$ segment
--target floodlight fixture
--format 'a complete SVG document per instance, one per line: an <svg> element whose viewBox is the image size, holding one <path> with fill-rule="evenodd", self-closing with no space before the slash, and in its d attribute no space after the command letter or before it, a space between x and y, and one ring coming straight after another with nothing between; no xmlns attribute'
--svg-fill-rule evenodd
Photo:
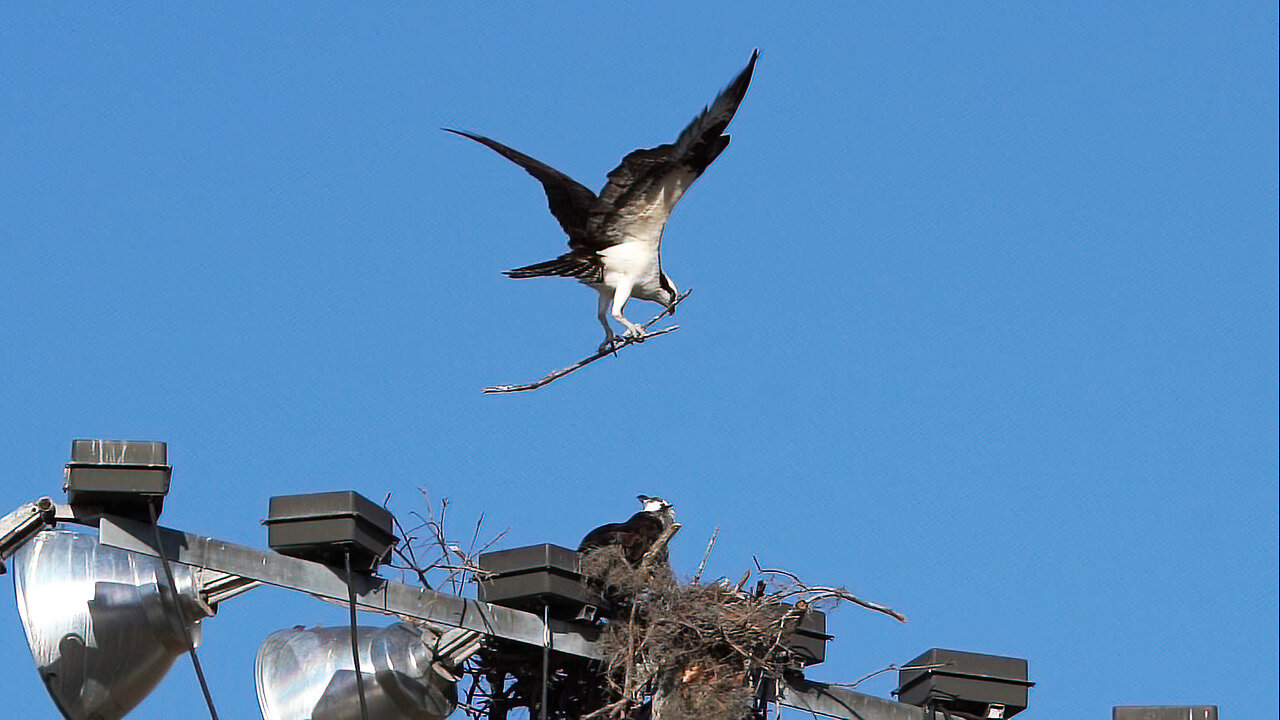
<svg viewBox="0 0 1280 720"><path fill-rule="evenodd" d="M481 635L475 631L457 630L439 632L405 622L384 627L358 627L356 635L362 671L357 672L351 650L351 627L293 628L272 633L260 647L255 661L259 702L264 720L361 720L357 681L362 686L370 718L381 720L442 720L457 708L456 676L452 670L478 649Z"/></svg>
<svg viewBox="0 0 1280 720"><path fill-rule="evenodd" d="M118 720L134 708L160 681L177 658L188 650L187 642L200 643L201 620L214 611L200 599L197 571L188 566L172 567L176 596L165 577L160 559L100 545L95 535L62 530L42 530L13 556L13 570L18 609L37 670L54 703L68 720Z"/></svg>

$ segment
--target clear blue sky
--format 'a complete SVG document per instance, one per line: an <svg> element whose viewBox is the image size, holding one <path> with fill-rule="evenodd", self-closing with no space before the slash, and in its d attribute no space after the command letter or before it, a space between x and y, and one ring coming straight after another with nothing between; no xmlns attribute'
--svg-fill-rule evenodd
<svg viewBox="0 0 1280 720"><path fill-rule="evenodd" d="M416 487L449 499L460 536L481 512L506 545L576 542L589 526L631 514L637 492L670 498L684 526L672 560L691 574L714 526L723 526L709 573L738 576L753 557L893 606L911 617L906 625L851 607L830 617L835 640L813 678L847 682L936 646L1027 657L1035 687L1026 719L1108 718L1113 704L1215 703L1227 719L1274 712L1277 702L1277 24L1275 3L745 3L711 9L686 2L445 11L417 3L110 3L7 3L0 12L0 426L0 509L59 490L73 437L165 439L176 471L163 523L262 548L268 496L353 487L404 516L424 508ZM526 395L482 397L481 386L530 380L588 354L599 341L594 292L566 280L506 280L498 271L553 257L564 245L537 183L491 151L437 129L449 125L491 135L597 188L626 151L670 141L760 47L761 58L726 152L683 200L666 232L665 267L679 286L697 291L677 315L682 330ZM298 623L341 623L342 610L277 591L259 591L227 605L206 627L202 659L224 718L256 717L252 656L267 632ZM0 716L34 720L57 717L33 670L10 591L0 594ZM200 694L184 659L133 718L200 717ZM888 675L860 688L887 696ZM630 316L646 319L657 306L632 303Z"/></svg>

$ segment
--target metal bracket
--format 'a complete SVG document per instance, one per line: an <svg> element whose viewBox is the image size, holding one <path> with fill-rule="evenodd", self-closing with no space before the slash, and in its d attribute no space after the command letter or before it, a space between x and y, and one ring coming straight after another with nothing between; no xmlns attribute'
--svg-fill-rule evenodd
<svg viewBox="0 0 1280 720"><path fill-rule="evenodd" d="M541 647L544 641L544 628L550 628L551 648L560 652L591 658L599 657L594 641L596 633L593 628L555 621L546 626L537 615L370 576L357 576L355 580L356 604L359 610L408 617L447 626L464 628L493 636ZM347 588L342 571L322 564L228 543L215 539L160 527L166 557L173 561L310 594L343 605L347 604ZM101 544L157 557L152 526L133 521L104 516L99 522Z"/></svg>
<svg viewBox="0 0 1280 720"><path fill-rule="evenodd" d="M927 720L930 714L923 708L856 692L837 685L810 681L802 678L788 678L785 683L779 685L776 702L780 705L827 717L851 720Z"/></svg>
<svg viewBox="0 0 1280 720"><path fill-rule="evenodd" d="M55 505L49 497L43 497L38 500L24 504L0 519L0 575L7 571L3 561L15 552L39 531L55 524Z"/></svg>

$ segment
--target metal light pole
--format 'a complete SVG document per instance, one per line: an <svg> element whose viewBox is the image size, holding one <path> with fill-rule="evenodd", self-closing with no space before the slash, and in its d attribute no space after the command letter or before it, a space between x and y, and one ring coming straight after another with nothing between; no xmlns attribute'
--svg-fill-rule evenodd
<svg viewBox="0 0 1280 720"><path fill-rule="evenodd" d="M263 584L309 594L360 610L419 622L361 629L351 668L342 662L302 667L286 657L302 648L324 648L352 642L349 628L279 632L265 643L258 659L260 700L267 720L354 718L352 689L364 689L372 718L442 718L453 709L451 671L488 639L511 641L541 650L591 659L601 658L594 626L456 596L380 578L371 571L348 574L324 562L251 548L154 524L170 481L162 443L129 444L118 441L76 441L67 471L69 504L56 504L46 497L22 506L0 519L0 564L17 553L16 585L33 656L56 705L71 720L121 718L157 684L177 656L199 642L202 625L218 604ZM777 686L774 703L823 716L851 720L926 720L934 711L807 680L798 672ZM302 676L315 677L308 689L280 689ZM52 528L61 524L80 526L86 533ZM162 569L171 566L173 582L162 581ZM414 708L400 717L388 708ZM354 668L357 658L364 671L357 678ZM329 557L321 542L317 556Z"/></svg>

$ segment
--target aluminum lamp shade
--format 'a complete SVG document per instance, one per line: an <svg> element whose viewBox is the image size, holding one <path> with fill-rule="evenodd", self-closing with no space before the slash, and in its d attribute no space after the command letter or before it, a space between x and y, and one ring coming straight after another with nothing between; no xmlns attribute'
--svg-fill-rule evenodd
<svg viewBox="0 0 1280 720"><path fill-rule="evenodd" d="M258 696L264 720L359 720L361 716L348 627L286 629L272 634L259 648L256 664ZM433 668L433 646L437 638L434 633L402 622L385 628L359 627L357 633L364 688L370 717L380 720L441 720L453 712L457 704L456 684Z"/></svg>
<svg viewBox="0 0 1280 720"><path fill-rule="evenodd" d="M70 720L119 720L135 707L159 682L177 658L188 650L181 618L186 617L192 642L200 643L200 620L210 614L197 598L193 569L182 565L171 566L179 597L172 594L159 559L99 545L95 535L56 530L40 532L14 555L13 574L18 608L38 672L59 710Z"/></svg>

